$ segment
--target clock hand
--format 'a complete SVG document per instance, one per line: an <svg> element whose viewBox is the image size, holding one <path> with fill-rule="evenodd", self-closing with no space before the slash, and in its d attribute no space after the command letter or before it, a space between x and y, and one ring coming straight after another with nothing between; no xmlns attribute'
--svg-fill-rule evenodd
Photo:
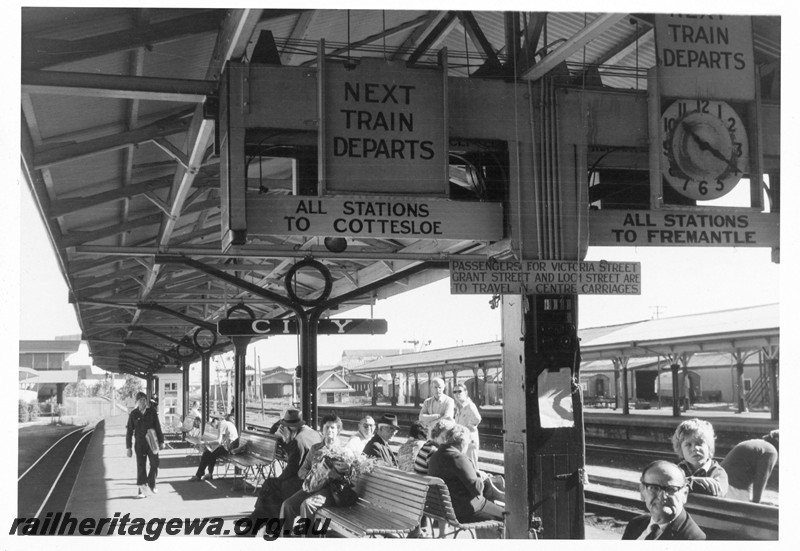
<svg viewBox="0 0 800 551"><path fill-rule="evenodd" d="M715 157L724 162L736 173L741 173L741 170L731 160L727 158L713 146L696 134L692 127L684 121L682 121L681 125L686 132L693 138L698 145L701 151L708 151Z"/></svg>

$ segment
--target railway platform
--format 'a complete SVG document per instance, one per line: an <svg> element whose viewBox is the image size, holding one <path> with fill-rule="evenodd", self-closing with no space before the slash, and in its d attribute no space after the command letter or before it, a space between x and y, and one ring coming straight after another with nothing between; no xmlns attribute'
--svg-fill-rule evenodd
<svg viewBox="0 0 800 551"><path fill-rule="evenodd" d="M249 514L253 509L255 497L251 491L233 490L233 478L222 478L225 472L214 473L220 476L210 481L192 482L188 479L196 472L200 457L190 448L166 449L161 451L157 493L144 499L137 498L136 472L135 458L127 458L125 443L126 416L108 417L99 425L89 445L66 508L74 518L113 518L117 512L121 518L127 513L132 518L220 518L224 520L223 535L227 529L232 536L234 520Z"/></svg>
<svg viewBox="0 0 800 551"><path fill-rule="evenodd" d="M193 482L188 481L197 468L199 457L191 448L165 449L160 452L161 458L158 481L158 493L143 499L137 499L136 470L135 459L126 457L125 440L125 415L108 418L98 426L88 448L65 509L75 519L95 519L121 517L150 519L157 518L219 518L224 520L220 535L234 536L234 522L251 512L256 500L251 486L233 488L233 477L224 478L224 469L216 473L213 481ZM586 540L619 539L619 534L590 525L586 525ZM469 537L465 532L460 537Z"/></svg>

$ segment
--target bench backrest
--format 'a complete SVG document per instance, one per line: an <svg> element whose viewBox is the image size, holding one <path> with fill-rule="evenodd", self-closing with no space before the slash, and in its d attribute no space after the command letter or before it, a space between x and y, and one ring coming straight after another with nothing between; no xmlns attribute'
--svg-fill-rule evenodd
<svg viewBox="0 0 800 551"><path fill-rule="evenodd" d="M218 428L214 426L209 423L205 427L205 431L203 434L204 438L209 439L219 439L219 432Z"/></svg>
<svg viewBox="0 0 800 551"><path fill-rule="evenodd" d="M693 519L706 533L709 538L718 539L766 540L777 540L779 536L779 511L777 507L691 493L685 508Z"/></svg>
<svg viewBox="0 0 800 551"><path fill-rule="evenodd" d="M453 524L458 522L454 510L449 490L447 486L442 479L435 477L430 477L434 483L430 488L428 498L425 503L425 515L440 520Z"/></svg>
<svg viewBox="0 0 800 551"><path fill-rule="evenodd" d="M356 484L356 492L362 500L367 502L372 506L391 511L398 516L415 521L421 519L429 492L430 487L435 484L436 479L387 467L377 467L371 472L360 476Z"/></svg>
<svg viewBox="0 0 800 551"><path fill-rule="evenodd" d="M276 457L278 438L272 435L267 435L256 433L249 433L243 433L240 437L240 446L247 441L247 453L269 462L273 461Z"/></svg>

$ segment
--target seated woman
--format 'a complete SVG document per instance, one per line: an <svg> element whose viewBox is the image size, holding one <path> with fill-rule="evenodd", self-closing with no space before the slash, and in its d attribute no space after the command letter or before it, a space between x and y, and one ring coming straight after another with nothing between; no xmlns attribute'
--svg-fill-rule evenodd
<svg viewBox="0 0 800 551"><path fill-rule="evenodd" d="M428 434L427 427L419 421L415 421L411 425L409 432L409 438L399 449L397 453L398 463L398 469L408 472L413 472L415 461L420 450L426 442L428 438Z"/></svg>
<svg viewBox="0 0 800 551"><path fill-rule="evenodd" d="M478 473L465 453L470 441L468 428L456 424L449 432L448 440L430 457L428 467L428 474L442 479L448 487L456 517L462 523L478 522L489 520L503 520L503 508L488 499L484 494L490 492L491 488Z"/></svg>
<svg viewBox="0 0 800 551"><path fill-rule="evenodd" d="M362 453L366 445L373 438L376 427L376 422L371 416L367 415L360 419L357 432L348 440L345 446L358 454Z"/></svg>
<svg viewBox="0 0 800 551"><path fill-rule="evenodd" d="M449 418L443 418L433 423L430 427L430 439L425 442L419 450L414 460L413 468L415 473L426 475L428 474L428 464L430 457L438 448L442 444L447 441L450 430L455 426L455 422Z"/></svg>
<svg viewBox="0 0 800 551"><path fill-rule="evenodd" d="M339 479L343 476L340 471L344 471L344 466L336 464L330 465L326 461L325 452L336 447L341 447L338 436L342 428L342 422L340 418L332 413L321 418L322 442L313 445L307 455L298 473L299 477L304 480L303 488L283 501L280 511L280 518L286 519L286 527L293 526L296 517L300 515L304 518L313 518L315 511L325 505L333 503L333 495L327 483L329 479Z"/></svg>
<svg viewBox="0 0 800 551"><path fill-rule="evenodd" d="M690 492L713 496L724 497L728 490L728 478L727 474L720 464L713 458L715 450L715 436L713 427L709 422L695 418L681 422L672 437L673 448L681 462L677 464L685 474Z"/></svg>

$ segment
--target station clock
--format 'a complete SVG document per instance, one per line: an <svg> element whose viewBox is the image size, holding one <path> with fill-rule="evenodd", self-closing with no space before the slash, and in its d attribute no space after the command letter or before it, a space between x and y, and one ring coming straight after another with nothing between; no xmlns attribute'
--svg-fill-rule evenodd
<svg viewBox="0 0 800 551"><path fill-rule="evenodd" d="M193 336L194 344L200 349L204 351L210 350L217 343L217 333L212 329L204 327L200 327L195 332Z"/></svg>
<svg viewBox="0 0 800 551"><path fill-rule="evenodd" d="M706 201L721 197L732 190L748 170L748 140L746 128L736 111L727 102L699 99L682 99L674 102L666 108L661 118L663 142L662 153L662 173L668 184L685 197L699 201Z"/></svg>

